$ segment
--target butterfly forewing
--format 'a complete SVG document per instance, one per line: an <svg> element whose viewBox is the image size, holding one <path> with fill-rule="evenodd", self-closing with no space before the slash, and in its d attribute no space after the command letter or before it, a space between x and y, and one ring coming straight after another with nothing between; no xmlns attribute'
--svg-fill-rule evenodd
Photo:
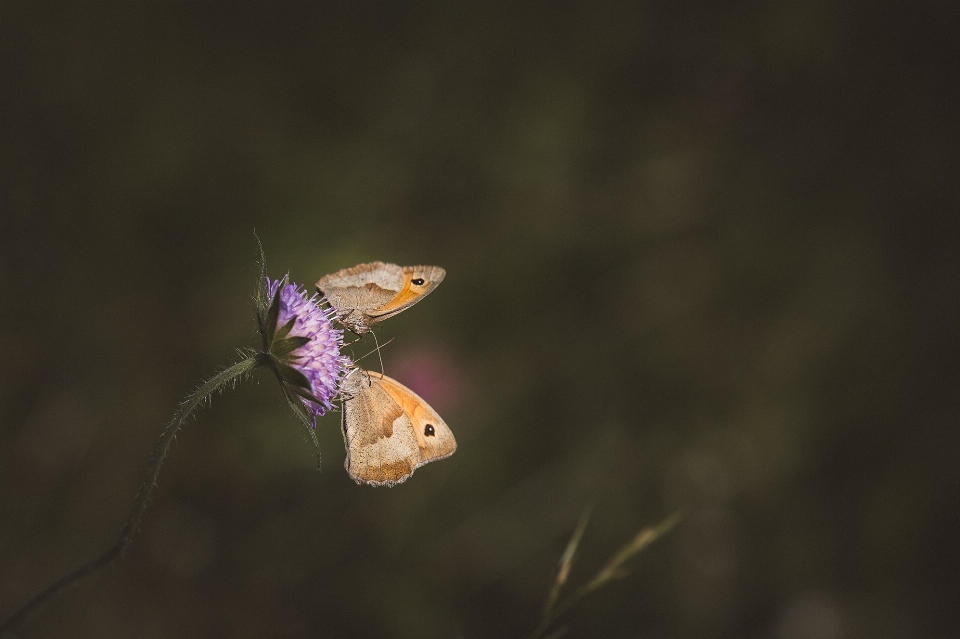
<svg viewBox="0 0 960 639"><path fill-rule="evenodd" d="M408 308L422 299L436 288L445 276L445 270L440 267L432 266L412 266L402 268L404 281L400 291L396 296L383 306L369 312L375 322L382 321Z"/></svg>
<svg viewBox="0 0 960 639"><path fill-rule="evenodd" d="M358 334L369 332L371 326L410 307L432 291L445 276L444 268L433 266L414 266L404 267L382 262L372 262L345 269L321 278L316 285L336 310L339 321L350 330Z"/></svg>

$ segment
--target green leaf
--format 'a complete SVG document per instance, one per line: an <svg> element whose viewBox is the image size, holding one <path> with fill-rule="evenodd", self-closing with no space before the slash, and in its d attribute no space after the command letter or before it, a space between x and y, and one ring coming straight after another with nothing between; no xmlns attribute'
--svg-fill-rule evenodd
<svg viewBox="0 0 960 639"><path fill-rule="evenodd" d="M318 469L318 471L321 467L321 453L315 432L315 419L307 411L304 405L291 396L291 386L284 386L284 396L290 407L307 432L315 447Z"/></svg>
<svg viewBox="0 0 960 639"><path fill-rule="evenodd" d="M548 623L561 591L567 580L575 557L578 546L582 538L589 520L592 508L588 506L583 511L572 536L561 558L556 579L545 606L543 616L543 622Z"/></svg>
<svg viewBox="0 0 960 639"><path fill-rule="evenodd" d="M265 314L268 306L267 287L267 273L266 269L265 256L262 245L256 232L254 233L259 253L259 280L257 288L256 301L258 318L262 318ZM264 329L261 322L261 330Z"/></svg>
<svg viewBox="0 0 960 639"><path fill-rule="evenodd" d="M311 338L303 336L296 336L283 339L276 339L270 349L270 353L278 358L283 359L295 350L305 345L311 341Z"/></svg>
<svg viewBox="0 0 960 639"><path fill-rule="evenodd" d="M293 316L293 318L277 330L273 337L274 341L279 341L286 337L292 329L295 323L297 318Z"/></svg>
<svg viewBox="0 0 960 639"><path fill-rule="evenodd" d="M311 387L308 378L298 370L289 365L279 361L275 358L273 359L274 367L282 381L294 387L304 388L309 390Z"/></svg>
<svg viewBox="0 0 960 639"><path fill-rule="evenodd" d="M311 393L308 389L304 389L296 386L288 385L288 389L293 393L305 400L315 403L319 403L313 393Z"/></svg>
<svg viewBox="0 0 960 639"><path fill-rule="evenodd" d="M279 314L282 285L278 286L265 320L265 338L268 345L272 343L273 341Z"/></svg>

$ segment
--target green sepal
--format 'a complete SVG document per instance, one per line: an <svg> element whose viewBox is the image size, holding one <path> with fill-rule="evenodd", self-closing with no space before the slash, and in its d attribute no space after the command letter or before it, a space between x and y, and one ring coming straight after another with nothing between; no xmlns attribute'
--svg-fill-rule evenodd
<svg viewBox="0 0 960 639"><path fill-rule="evenodd" d="M272 344L280 311L280 303L282 284L276 290L272 303L267 312L265 323L265 338L267 345Z"/></svg>
<svg viewBox="0 0 960 639"><path fill-rule="evenodd" d="M271 346L270 353L279 359L283 359L295 350L305 345L310 342L311 338L303 336L296 336L283 339L276 339Z"/></svg>
<svg viewBox="0 0 960 639"><path fill-rule="evenodd" d="M256 240L259 253L259 280L255 299L257 308L257 314L261 324L261 333L263 330L263 325L262 320L268 308L268 296L266 263L265 256L262 245L256 232L253 233Z"/></svg>
<svg viewBox="0 0 960 639"><path fill-rule="evenodd" d="M308 378L298 370L291 366L280 361L274 357L273 360L274 367L282 381L295 388L301 388L310 389L311 387Z"/></svg>
<svg viewBox="0 0 960 639"><path fill-rule="evenodd" d="M273 336L273 341L277 342L283 340L289 334L293 327L295 323L297 318L294 317L284 325L277 330Z"/></svg>
<svg viewBox="0 0 960 639"><path fill-rule="evenodd" d="M284 397L298 419L304 427L315 447L318 469L318 471L321 467L321 453L315 430L315 417L308 412L304 405L293 396L292 387L287 386L283 386L284 393Z"/></svg>
<svg viewBox="0 0 960 639"><path fill-rule="evenodd" d="M265 353L269 349L269 345L267 341L267 337L266 333L265 322L262 312L258 311L257 314L257 318L258 330L263 342L263 349Z"/></svg>
<svg viewBox="0 0 960 639"><path fill-rule="evenodd" d="M319 403L316 398L309 390L294 386L290 385L288 387L290 391L305 400L315 403Z"/></svg>

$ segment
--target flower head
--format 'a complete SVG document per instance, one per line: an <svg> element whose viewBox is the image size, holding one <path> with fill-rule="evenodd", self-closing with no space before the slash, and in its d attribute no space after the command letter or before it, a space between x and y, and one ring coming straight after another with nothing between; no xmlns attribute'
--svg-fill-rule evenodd
<svg viewBox="0 0 960 639"><path fill-rule="evenodd" d="M308 296L303 288L297 284L287 283L287 279L273 280L266 278L265 291L269 306L260 313L260 331L264 341L264 349L269 355L271 367L277 372L285 389L297 397L310 415L311 422L331 408L331 401L336 396L342 376L350 361L339 353L343 343L343 331L333 328L331 322L332 310L321 309L317 295Z"/></svg>

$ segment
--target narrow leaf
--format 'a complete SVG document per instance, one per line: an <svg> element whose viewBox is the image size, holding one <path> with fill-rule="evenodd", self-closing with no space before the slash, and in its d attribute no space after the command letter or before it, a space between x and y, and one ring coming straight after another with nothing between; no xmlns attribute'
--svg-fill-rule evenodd
<svg viewBox="0 0 960 639"><path fill-rule="evenodd" d="M287 390L291 388L284 385L284 396L293 412L304 427L315 448L318 470L322 469L320 446L315 433L315 420L309 416L304 406L293 398Z"/></svg>
<svg viewBox="0 0 960 639"><path fill-rule="evenodd" d="M312 338L304 336L296 336L283 339L275 339L270 349L271 354L281 359L284 358L294 351L310 342Z"/></svg>
<svg viewBox="0 0 960 639"><path fill-rule="evenodd" d="M278 285L272 302L268 310L265 321L265 337L268 345L273 342L274 335L279 315L281 298L282 285Z"/></svg>
<svg viewBox="0 0 960 639"><path fill-rule="evenodd" d="M558 574L545 605L543 616L544 622L548 621L560 594L562 588L568 579L577 548L584 533L591 514L591 509L588 505L584 510L560 560Z"/></svg>
<svg viewBox="0 0 960 639"><path fill-rule="evenodd" d="M293 317L285 324L276 331L273 337L274 341L280 340L284 338L289 334L293 327L296 321L296 317Z"/></svg>
<svg viewBox="0 0 960 639"><path fill-rule="evenodd" d="M257 288L256 301L258 317L264 316L267 310L268 305L267 286L267 276L266 263L264 251L258 235L254 232L255 237L259 253L259 279Z"/></svg>
<svg viewBox="0 0 960 639"><path fill-rule="evenodd" d="M301 388L310 389L310 383L306 376L298 370L286 364L273 359L274 367L282 380L286 383L292 386Z"/></svg>
<svg viewBox="0 0 960 639"><path fill-rule="evenodd" d="M656 526L643 528L633 539L620 549L584 588L588 592L597 589L607 582L622 577L628 573L620 567L628 560L640 552L675 526L679 521L679 515L674 514Z"/></svg>
<svg viewBox="0 0 960 639"><path fill-rule="evenodd" d="M302 399L313 403L320 404L315 396L307 389L292 385L288 387L290 391Z"/></svg>

